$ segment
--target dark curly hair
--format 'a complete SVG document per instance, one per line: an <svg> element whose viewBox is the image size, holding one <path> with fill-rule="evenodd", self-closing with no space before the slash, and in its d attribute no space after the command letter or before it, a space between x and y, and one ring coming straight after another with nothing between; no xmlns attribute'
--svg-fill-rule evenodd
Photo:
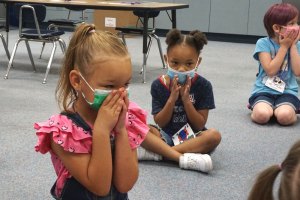
<svg viewBox="0 0 300 200"><path fill-rule="evenodd" d="M196 50L198 54L200 54L202 49L203 49L203 46L207 44L207 38L205 34L198 30L194 30L189 33L190 34L185 35L181 33L178 29L172 29L167 33L165 42L168 45L167 50L168 53L170 49L177 45L184 43L192 47Z"/></svg>

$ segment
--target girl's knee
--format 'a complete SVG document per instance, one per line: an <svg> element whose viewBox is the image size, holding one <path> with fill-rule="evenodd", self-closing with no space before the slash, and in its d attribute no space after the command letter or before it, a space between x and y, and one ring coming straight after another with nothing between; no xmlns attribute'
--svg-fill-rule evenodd
<svg viewBox="0 0 300 200"><path fill-rule="evenodd" d="M207 131L209 139L211 145L215 147L218 146L218 145L221 141L221 136L220 132L216 129L212 128L213 129L208 129Z"/></svg>
<svg viewBox="0 0 300 200"><path fill-rule="evenodd" d="M220 143L222 138L221 135L221 134L218 130L214 129L212 130L214 130L213 139L214 142L216 146Z"/></svg>
<svg viewBox="0 0 300 200"><path fill-rule="evenodd" d="M150 127L149 133L151 133L155 135L156 136L161 137L161 135L157 127L156 127L152 125L148 125L149 129Z"/></svg>
<svg viewBox="0 0 300 200"><path fill-rule="evenodd" d="M285 110L287 109L283 110L284 109L280 110L280 111L276 113L276 117L277 121L280 125L291 125L296 122L297 118L296 114L294 110Z"/></svg>
<svg viewBox="0 0 300 200"><path fill-rule="evenodd" d="M272 111L268 109L257 109L253 110L253 111L251 115L252 120L257 123L262 124L266 124L270 119L273 115L273 111Z"/></svg>

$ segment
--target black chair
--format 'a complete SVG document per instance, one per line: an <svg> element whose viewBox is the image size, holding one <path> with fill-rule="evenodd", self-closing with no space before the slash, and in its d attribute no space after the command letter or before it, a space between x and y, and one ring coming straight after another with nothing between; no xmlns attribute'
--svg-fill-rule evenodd
<svg viewBox="0 0 300 200"><path fill-rule="evenodd" d="M68 14L67 18L57 19L52 19L48 20L49 25L48 28L50 30L57 30L62 29L75 30L76 27L83 23L85 23L85 9L84 9L80 7L64 7L68 9ZM70 18L71 14L72 11L81 12L81 20L72 19ZM41 58L45 45L45 43L44 42L42 48L41 52L40 57Z"/></svg>
<svg viewBox="0 0 300 200"><path fill-rule="evenodd" d="M145 16L145 11L139 10L135 10L134 12L133 10L133 14L138 17L137 21L135 26L130 26L118 27L114 28L117 30L119 35L121 35L123 41L126 45L125 35L128 34L137 34L142 35L143 33L143 20ZM149 24L148 29L148 36L149 40L147 45L147 49L146 60L148 59L149 51L150 53L150 48L152 44L152 38L154 38L157 42L161 59L163 66L164 69L165 67L165 63L164 61L162 49L160 39L156 34L155 31L156 31L155 22L155 18L159 15L160 11L152 11L148 12L148 18L152 20L152 25L150 26Z"/></svg>
<svg viewBox="0 0 300 200"><path fill-rule="evenodd" d="M8 59L10 59L10 53L9 53L7 44L3 35L0 33L0 37L2 41L6 54ZM0 26L0 29L4 28L4 26Z"/></svg>
<svg viewBox="0 0 300 200"><path fill-rule="evenodd" d="M63 28L70 29L74 30L77 26L85 22L85 9L84 9L80 7L64 7L68 9L68 14L67 18L57 19L52 19L48 20L49 25L49 29L56 28ZM81 12L81 19L71 19L71 12L75 12L73 11L80 12Z"/></svg>
<svg viewBox="0 0 300 200"><path fill-rule="evenodd" d="M33 67L34 71L36 71L36 69L29 44L29 42L39 42L52 43L53 47L51 53L48 63L45 75L42 83L46 83L47 78L52 62L55 53L56 47L56 42L59 42L61 48L63 52L65 52L66 46L65 42L59 37L64 34L64 31L51 30L45 29L40 29L40 24L44 21L46 14L46 6L39 4L33 4L31 5L24 5L20 6L19 13L19 38L15 44L12 53L10 60L8 65L6 74L4 78L7 79L11 67L13 63L13 61L18 45L21 41L25 42L31 63ZM33 28L25 28L22 24L29 24L32 24Z"/></svg>

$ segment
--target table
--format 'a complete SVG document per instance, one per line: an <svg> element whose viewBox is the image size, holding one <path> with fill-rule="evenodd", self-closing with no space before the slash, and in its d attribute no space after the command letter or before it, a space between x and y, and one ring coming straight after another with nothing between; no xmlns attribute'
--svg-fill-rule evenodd
<svg viewBox="0 0 300 200"><path fill-rule="evenodd" d="M144 18L143 43L143 64L142 68L143 74L143 82L146 82L146 73L147 49L148 51L147 43L148 37L147 39L148 21L148 12L153 11L160 11L171 10L171 14L172 28L176 28L176 10L179 9L188 8L189 6L188 4L178 3L163 3L159 2L137 1L108 1L86 0L46 0L48 1L42 0L0 0L0 3L6 4L6 27L7 39L8 41L9 25L9 7L16 3L41 4L48 6L57 7L79 7L87 9L108 10L128 10L126 11L140 10L145 11L146 14Z"/></svg>

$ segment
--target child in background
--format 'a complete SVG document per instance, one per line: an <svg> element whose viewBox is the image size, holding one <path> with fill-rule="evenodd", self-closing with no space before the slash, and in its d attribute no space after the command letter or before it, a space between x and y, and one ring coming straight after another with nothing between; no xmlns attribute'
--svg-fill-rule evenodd
<svg viewBox="0 0 300 200"><path fill-rule="evenodd" d="M291 125L296 122L297 118L296 112L300 109L300 102L298 98L298 85L296 80L296 76L300 76L300 41L299 43L300 33L298 23L299 12L295 6L287 3L282 3L278 4L275 4L269 8L264 17L264 25L269 37L262 38L257 41L253 58L258 61L259 65L258 72L252 93L249 99L250 108L252 109L251 119L258 124L265 124L274 116L280 125Z"/></svg>
<svg viewBox="0 0 300 200"><path fill-rule="evenodd" d="M118 37L110 33L95 31L94 25L85 24L78 27L73 35L66 53L62 70L56 91L58 102L63 111L59 114L53 115L46 122L36 123L34 126L37 131L38 141L35 150L44 153L50 152L55 171L58 177L51 190L53 197L57 199L70 200L101 199L128 200L127 192L133 187L138 177L138 163L136 149L143 140L149 129L146 123L146 113L135 104L128 101L128 87L132 76L131 59L127 49Z"/></svg>
<svg viewBox="0 0 300 200"><path fill-rule="evenodd" d="M248 198L248 200L271 200L275 199L284 200L300 200L300 140L293 145L284 161L280 165L277 164L269 167L260 173L257 178ZM279 198L273 198L273 189L275 182L276 178L280 173L282 172L279 186L278 195Z"/></svg>
<svg viewBox="0 0 300 200"><path fill-rule="evenodd" d="M164 57L168 67L167 74L161 76L157 79L153 81L151 88L152 102L152 112L154 120L159 127L160 131L153 127L150 134L148 134L142 145L138 150L138 156L139 160L145 160L150 159L159 160L163 158L178 162L180 167L184 169L190 169L205 172L211 171L213 167L211 157L207 154L215 149L220 142L221 138L220 133L214 129L206 129L205 125L207 121L209 110L215 108L212 86L210 82L196 72L201 60L200 54L203 47L207 42L206 36L201 32L197 30L191 32L187 35L183 35L179 30L175 29L169 31L166 37L167 49L167 53Z"/></svg>

